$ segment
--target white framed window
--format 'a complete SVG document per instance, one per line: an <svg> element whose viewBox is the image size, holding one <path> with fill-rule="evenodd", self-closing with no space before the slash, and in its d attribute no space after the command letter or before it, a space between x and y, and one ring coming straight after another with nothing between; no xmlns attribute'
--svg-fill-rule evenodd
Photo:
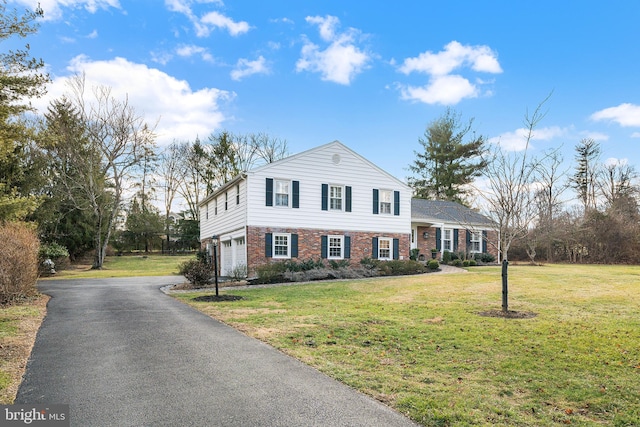
<svg viewBox="0 0 640 427"><path fill-rule="evenodd" d="M474 253L480 253L482 250L482 232L478 231L473 231L475 232L470 232L470 247L468 248L469 252Z"/></svg>
<svg viewBox="0 0 640 427"><path fill-rule="evenodd" d="M328 236L327 242L328 244L328 259L344 259L344 236Z"/></svg>
<svg viewBox="0 0 640 427"><path fill-rule="evenodd" d="M290 185L290 181L280 180L275 180L274 185L275 189L274 190L274 199L275 197L274 204L276 206L285 207L289 206Z"/></svg>
<svg viewBox="0 0 640 427"><path fill-rule="evenodd" d="M389 190L379 190L379 214L392 214L393 191Z"/></svg>
<svg viewBox="0 0 640 427"><path fill-rule="evenodd" d="M290 234L279 234L273 233L273 258L290 258L290 244L291 240L290 238Z"/></svg>
<svg viewBox="0 0 640 427"><path fill-rule="evenodd" d="M214 199L214 215L218 215L218 199L216 199L218 198Z"/></svg>
<svg viewBox="0 0 640 427"><path fill-rule="evenodd" d="M443 232L443 251L447 251L451 252L453 248L452 239L453 233L451 229L444 229Z"/></svg>
<svg viewBox="0 0 640 427"><path fill-rule="evenodd" d="M343 201L344 195L344 187L335 185L329 185L329 210L337 210L342 211L344 205Z"/></svg>
<svg viewBox="0 0 640 427"><path fill-rule="evenodd" d="M385 260L392 260L392 238L378 238L378 259Z"/></svg>
<svg viewBox="0 0 640 427"><path fill-rule="evenodd" d="M236 185L236 205L239 205L240 203L240 184Z"/></svg>

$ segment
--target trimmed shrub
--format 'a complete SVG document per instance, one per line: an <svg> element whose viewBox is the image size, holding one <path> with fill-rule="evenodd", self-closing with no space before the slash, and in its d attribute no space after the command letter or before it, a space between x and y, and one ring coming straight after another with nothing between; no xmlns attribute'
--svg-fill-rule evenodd
<svg viewBox="0 0 640 427"><path fill-rule="evenodd" d="M0 267L0 305L12 304L33 296L37 295L36 284L38 277L38 256L40 244L35 231L25 223L10 223L0 224Z"/></svg>
<svg viewBox="0 0 640 427"><path fill-rule="evenodd" d="M421 263L417 261L409 260L393 260L389 261L383 261L379 262L378 267L379 274L383 276L390 276L403 275L418 274L426 272L425 266Z"/></svg>
<svg viewBox="0 0 640 427"><path fill-rule="evenodd" d="M283 275L287 268L287 264L284 262L275 262L277 263L272 263L260 265L256 269L257 278L251 281L252 284L263 284L283 282L288 280L285 280Z"/></svg>
<svg viewBox="0 0 640 427"><path fill-rule="evenodd" d="M452 260L450 264L453 266L457 267L461 267L463 265L463 261L461 259L457 258L453 260Z"/></svg>
<svg viewBox="0 0 640 427"><path fill-rule="evenodd" d="M335 260L330 260L329 263L332 269L348 268L350 264L349 260L347 259L337 261Z"/></svg>
<svg viewBox="0 0 640 427"><path fill-rule="evenodd" d="M211 279L213 273L209 265L199 260L190 260L179 265L179 274L183 275L193 286L204 286L210 283Z"/></svg>
<svg viewBox="0 0 640 427"><path fill-rule="evenodd" d="M448 264L452 261L451 252L447 251L444 251L442 255L442 263L444 264Z"/></svg>
<svg viewBox="0 0 640 427"><path fill-rule="evenodd" d="M465 267L469 267L470 265L470 260L465 260L462 262L462 266Z"/></svg>
<svg viewBox="0 0 640 427"><path fill-rule="evenodd" d="M468 264L470 267L477 266L477 261L475 259L471 259L467 261L469 261L469 264Z"/></svg>
<svg viewBox="0 0 640 427"><path fill-rule="evenodd" d="M495 256L489 253L479 253L481 254L476 254L474 255L474 259L483 263L491 263L495 261Z"/></svg>
<svg viewBox="0 0 640 427"><path fill-rule="evenodd" d="M433 259L428 261L427 266L428 270L433 271L438 270L440 266L439 262L437 260Z"/></svg>

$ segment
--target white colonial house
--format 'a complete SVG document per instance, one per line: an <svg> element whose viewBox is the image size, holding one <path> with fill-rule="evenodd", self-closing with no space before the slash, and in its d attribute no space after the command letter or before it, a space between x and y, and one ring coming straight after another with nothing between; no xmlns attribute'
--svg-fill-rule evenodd
<svg viewBox="0 0 640 427"><path fill-rule="evenodd" d="M200 204L200 237L202 245L212 245L214 238L219 250L220 275L232 275L235 268L246 268L250 276L254 274L257 266L275 261L291 259L298 260L320 259L337 260L349 259L354 264L365 258L389 260L409 258L411 233L411 189L404 183L337 141L329 143L243 173L218 188Z"/></svg>

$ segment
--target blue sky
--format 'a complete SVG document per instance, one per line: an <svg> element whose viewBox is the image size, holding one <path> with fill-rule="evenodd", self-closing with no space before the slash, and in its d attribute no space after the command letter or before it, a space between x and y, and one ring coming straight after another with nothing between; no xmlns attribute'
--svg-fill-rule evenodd
<svg viewBox="0 0 640 427"><path fill-rule="evenodd" d="M286 140L293 154L337 139L400 179L405 179L426 126L451 107L465 120L474 118L474 131L514 151L524 147L520 134L525 114L552 93L545 106L547 114L536 130L531 148L535 154L560 146L569 167L572 163L576 143L589 136L602 144L602 160L615 159L640 167L640 45L640 2L632 1L395 1L391 2L325 1L89 0L39 0L46 14L37 35L28 38L33 54L44 59L53 80L48 97L36 103L40 108L66 90L64 82L72 74L85 72L88 83L112 86L114 95L128 95L136 110L156 125L159 146L175 140L192 140L224 129L239 133L262 132ZM33 7L38 0L9 0L10 7Z"/></svg>

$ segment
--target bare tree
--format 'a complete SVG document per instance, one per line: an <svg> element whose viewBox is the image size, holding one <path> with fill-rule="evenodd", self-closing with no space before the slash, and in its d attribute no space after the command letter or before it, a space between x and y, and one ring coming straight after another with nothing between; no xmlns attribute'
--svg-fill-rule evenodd
<svg viewBox="0 0 640 427"><path fill-rule="evenodd" d="M111 93L111 88L104 86L93 87L93 100L86 99L85 90L85 76L76 76L69 81L73 96L72 101L77 107L85 125L87 139L92 151L100 157L100 163L107 186L101 191L109 194L112 202L107 208L100 200L101 194L97 193L97 197L94 203L94 209L106 209L105 214L96 216L100 219L96 225L95 238L95 253L93 268L100 269L103 265L107 247L117 216L121 209L125 194L140 163L154 143L154 133L129 103L128 96L123 100L116 99Z"/></svg>
<svg viewBox="0 0 640 427"><path fill-rule="evenodd" d="M508 253L513 242L526 236L532 223L536 216L535 203L533 203L533 189L537 165L537 161L528 157L529 144L534 135L534 130L545 115L542 109L543 104L549 99L550 95L538 105L532 115L526 114L525 119L526 136L524 150L520 152L507 152L500 145L496 146L491 157L487 161L486 176L489 187L488 191L479 192L484 199L487 214L497 225L499 236L500 251L502 256L502 312L508 312Z"/></svg>
<svg viewBox="0 0 640 427"><path fill-rule="evenodd" d="M561 170L564 159L558 150L554 150L545 155L538 165L537 180L537 189L535 195L535 200L537 208L538 218L537 226L535 232L536 236L540 238L544 244L546 251L546 261L553 261L553 244L556 234L554 228L556 218L560 211L562 203L561 197L569 186L566 177L568 169ZM536 239L531 240L527 239L528 242L532 242Z"/></svg>
<svg viewBox="0 0 640 427"><path fill-rule="evenodd" d="M255 149L256 161L263 161L266 163L271 163L284 158L288 155L288 150L287 141L283 139L271 137L264 133L259 133L255 134L250 134L249 137L251 144Z"/></svg>
<svg viewBox="0 0 640 427"><path fill-rule="evenodd" d="M162 181L162 186L164 198L165 218L165 229L167 244L170 240L170 218L172 207L175 197L178 193L181 184L185 174L182 170L182 166L180 144L175 141L167 147L162 154L159 167L159 171Z"/></svg>
<svg viewBox="0 0 640 427"><path fill-rule="evenodd" d="M201 145L198 138L193 143L185 142L178 145L177 149L180 162L179 170L180 174L178 189L178 194L183 197L187 205L188 210L187 219L199 221L199 210L198 206L203 195L206 194L206 185L201 173L204 168L205 161L201 154Z"/></svg>
<svg viewBox="0 0 640 427"><path fill-rule="evenodd" d="M613 206L618 199L626 197L635 197L638 193L638 189L634 182L638 177L638 174L633 166L623 161L618 161L612 162L608 162L600 169L598 183L597 183L600 193L604 197L607 207Z"/></svg>

